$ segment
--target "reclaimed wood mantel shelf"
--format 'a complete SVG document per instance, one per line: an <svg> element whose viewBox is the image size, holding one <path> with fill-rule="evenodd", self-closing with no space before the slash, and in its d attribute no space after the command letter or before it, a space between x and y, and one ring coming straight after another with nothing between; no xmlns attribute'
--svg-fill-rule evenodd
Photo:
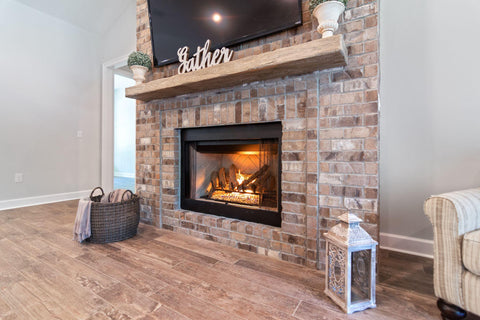
<svg viewBox="0 0 480 320"><path fill-rule="evenodd" d="M132 98L144 101L148 101L215 89L235 86L247 83L281 77L299 75L316 71L347 65L347 51L341 34L330 37L296 45L236 60L188 73L155 80L126 89L126 96Z"/></svg>

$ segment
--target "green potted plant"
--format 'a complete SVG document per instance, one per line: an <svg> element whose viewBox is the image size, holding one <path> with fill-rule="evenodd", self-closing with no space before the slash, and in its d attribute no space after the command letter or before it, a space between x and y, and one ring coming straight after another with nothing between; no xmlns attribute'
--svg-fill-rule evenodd
<svg viewBox="0 0 480 320"><path fill-rule="evenodd" d="M128 65L134 74L133 78L136 82L136 85L141 84L145 80L145 76L146 72L152 68L151 58L146 54L142 52L132 52L128 58Z"/></svg>
<svg viewBox="0 0 480 320"><path fill-rule="evenodd" d="M316 18L319 23L317 30L321 35L322 33L322 38L331 37L338 28L338 20L340 16L344 11L348 0L341 0L337 1L331 0L310 0L309 7L311 14Z"/></svg>

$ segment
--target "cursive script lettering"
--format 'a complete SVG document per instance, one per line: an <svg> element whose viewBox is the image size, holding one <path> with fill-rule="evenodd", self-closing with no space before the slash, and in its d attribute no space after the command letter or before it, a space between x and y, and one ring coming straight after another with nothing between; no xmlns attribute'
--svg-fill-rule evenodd
<svg viewBox="0 0 480 320"><path fill-rule="evenodd" d="M231 61L234 51L224 47L220 49L216 49L213 53L210 51L211 41L208 39L203 47L197 47L197 51L189 60L189 48L186 46L178 49L177 53L180 64L178 68L178 73L181 74L202 69L225 62Z"/></svg>

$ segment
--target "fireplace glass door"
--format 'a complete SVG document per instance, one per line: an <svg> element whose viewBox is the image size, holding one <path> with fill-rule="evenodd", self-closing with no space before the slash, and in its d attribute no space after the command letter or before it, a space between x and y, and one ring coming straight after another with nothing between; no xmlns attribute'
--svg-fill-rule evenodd
<svg viewBox="0 0 480 320"><path fill-rule="evenodd" d="M279 226L280 222L280 143L281 127L275 122L272 128L263 124L258 129L253 125L246 125L191 129L182 132L182 204L182 208L202 212L244 220ZM195 137L196 130L201 133ZM208 135L208 129L214 130ZM260 130L268 127L270 130Z"/></svg>

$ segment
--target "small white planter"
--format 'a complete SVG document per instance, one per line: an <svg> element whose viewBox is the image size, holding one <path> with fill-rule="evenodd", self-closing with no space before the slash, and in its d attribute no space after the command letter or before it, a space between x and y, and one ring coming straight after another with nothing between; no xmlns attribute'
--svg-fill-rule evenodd
<svg viewBox="0 0 480 320"><path fill-rule="evenodd" d="M338 20L340 16L345 10L345 6L342 2L336 1L327 1L320 4L313 10L312 15L316 18L319 23L317 30L321 35L322 33L322 38L331 37L338 28Z"/></svg>
<svg viewBox="0 0 480 320"><path fill-rule="evenodd" d="M136 65L129 66L133 73L133 78L136 82L136 85L143 83L144 80L145 82L145 75L148 70L148 68L143 66L137 65Z"/></svg>

